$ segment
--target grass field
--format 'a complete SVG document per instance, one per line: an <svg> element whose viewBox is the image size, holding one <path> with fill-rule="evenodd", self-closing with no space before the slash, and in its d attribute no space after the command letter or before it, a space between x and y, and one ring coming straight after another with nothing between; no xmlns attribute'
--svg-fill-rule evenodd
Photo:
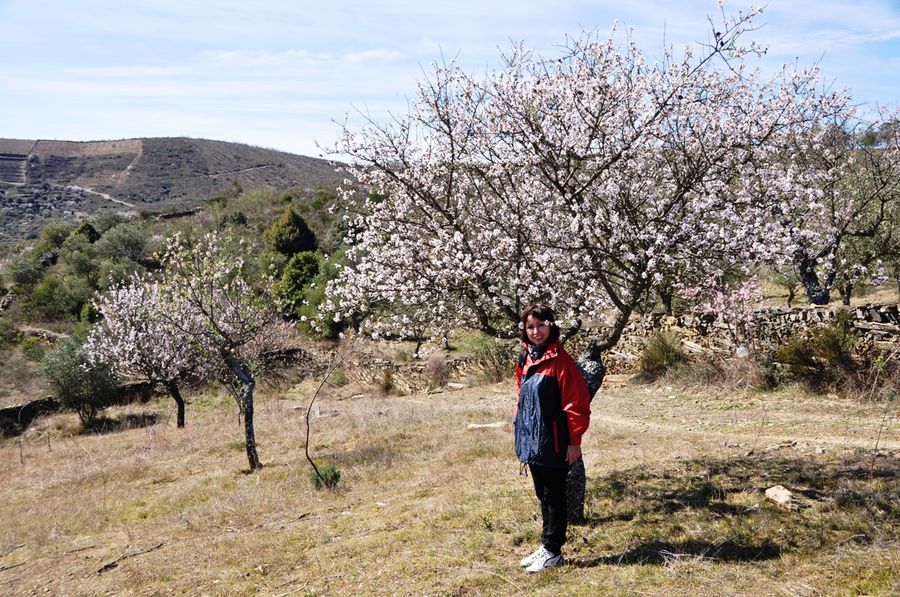
<svg viewBox="0 0 900 597"><path fill-rule="evenodd" d="M469 423L508 422L514 399L513 381L429 395L382 396L372 389L352 385L331 389L313 409L311 452L319 464L333 463L343 474L336 490L313 490L303 447L305 406L313 388L311 380L285 390L262 392L257 403L257 429L263 470L249 475L235 405L229 396L197 395L188 409L187 429L175 429L172 403L165 401L111 411L109 425L144 425L100 434L79 434L74 416L62 415L43 420L22 439L6 439L0 448L0 587L2 594L62 594L471 595L476 594L595 595L887 595L900 593L900 436L896 404L808 396L796 388L769 393L704 386L640 385L624 377L611 376L597 400L584 448L588 475L587 522L570 526L566 566L533 577L523 573L516 562L538 544L539 524L530 479L521 476L512 452L510 426L469 430ZM796 495L792 509L783 509L764 499L764 489L780 483Z"/></svg>

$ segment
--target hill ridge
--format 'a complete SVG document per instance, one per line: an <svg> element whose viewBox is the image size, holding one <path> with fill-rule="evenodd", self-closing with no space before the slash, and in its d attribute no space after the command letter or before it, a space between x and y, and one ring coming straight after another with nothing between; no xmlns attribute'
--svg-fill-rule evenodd
<svg viewBox="0 0 900 597"><path fill-rule="evenodd" d="M48 220L59 219L75 221L84 219L100 209L109 208L156 212L192 210L232 188L297 189L308 192L337 186L341 179L336 162L238 143L186 137L149 137L115 140L81 141L0 138L0 245L33 237Z"/></svg>

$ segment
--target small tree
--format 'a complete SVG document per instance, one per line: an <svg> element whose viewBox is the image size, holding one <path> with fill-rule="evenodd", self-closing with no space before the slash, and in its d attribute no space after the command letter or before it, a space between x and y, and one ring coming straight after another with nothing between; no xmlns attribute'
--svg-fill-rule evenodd
<svg viewBox="0 0 900 597"><path fill-rule="evenodd" d="M319 273L321 257L316 252L304 251L295 254L291 257L284 269L280 282L274 288L275 295L282 309L288 313L296 314L304 302L305 290Z"/></svg>
<svg viewBox="0 0 900 597"><path fill-rule="evenodd" d="M93 329L84 345L92 363L109 363L119 374L141 378L152 384L161 384L168 392L177 405L177 427L183 428L185 424L185 404L179 385L190 378L201 379L208 376L208 361L200 351L198 345L183 337L172 323L168 314L171 310L170 298L162 292L158 283L135 276L128 282L112 288L96 298L95 306L103 316L103 322Z"/></svg>
<svg viewBox="0 0 900 597"><path fill-rule="evenodd" d="M276 221L266 233L267 239L273 249L287 256L291 256L299 252L308 251L315 251L317 247L316 237L304 220L293 208L289 207Z"/></svg>
<svg viewBox="0 0 900 597"><path fill-rule="evenodd" d="M77 338L69 337L60 341L55 349L45 354L39 371L45 379L54 397L63 405L76 411L83 424L89 424L94 420L98 412L112 401L119 387L119 381L113 369L108 363L93 363Z"/></svg>
<svg viewBox="0 0 900 597"><path fill-rule="evenodd" d="M267 368L266 355L283 346L291 329L281 322L271 299L271 280L261 280L262 289L252 288L244 273L245 246L213 231L190 247L178 237L173 239L163 257L165 270L161 283L161 293L168 305L163 315L179 336L197 347L197 351L214 364L214 368L225 373L239 390L239 399L244 421L246 451L251 471L262 467L257 453L254 425L253 395L257 376Z"/></svg>

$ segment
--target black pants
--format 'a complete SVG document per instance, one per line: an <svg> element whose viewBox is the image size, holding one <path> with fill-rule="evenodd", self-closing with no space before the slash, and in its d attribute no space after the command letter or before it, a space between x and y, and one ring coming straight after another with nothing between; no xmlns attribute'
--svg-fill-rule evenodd
<svg viewBox="0 0 900 597"><path fill-rule="evenodd" d="M542 523L542 544L546 549L555 554L559 554L566 539L567 521L566 482L568 469L529 465L536 493L541 505Z"/></svg>

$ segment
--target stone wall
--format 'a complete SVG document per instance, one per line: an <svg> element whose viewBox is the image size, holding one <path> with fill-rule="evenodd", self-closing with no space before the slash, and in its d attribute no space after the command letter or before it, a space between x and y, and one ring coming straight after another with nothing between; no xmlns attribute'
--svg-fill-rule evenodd
<svg viewBox="0 0 900 597"><path fill-rule="evenodd" d="M835 320L841 314L847 314L860 337L859 350L890 351L900 349L900 303L851 307L837 306L795 308L770 307L757 310L748 325L743 328L714 316L683 315L676 317L654 314L633 319L616 348L608 353L607 366L612 373L633 370L642 351L646 338L658 331L670 332L680 338L682 346L686 352L700 356L730 357L734 355L740 346L748 346L750 350L780 345L793 336L804 333L812 327L824 325ZM573 347L585 345L595 331L589 331L580 339L573 339Z"/></svg>

